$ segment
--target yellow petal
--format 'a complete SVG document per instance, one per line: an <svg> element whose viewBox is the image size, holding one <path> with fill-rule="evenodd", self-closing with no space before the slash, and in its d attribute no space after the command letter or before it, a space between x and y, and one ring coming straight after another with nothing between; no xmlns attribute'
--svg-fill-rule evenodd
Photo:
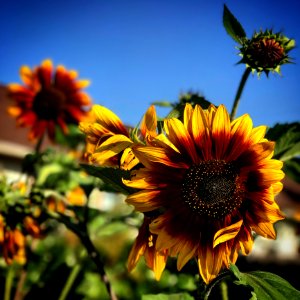
<svg viewBox="0 0 300 300"><path fill-rule="evenodd" d="M88 80L79 80L77 81L76 82L76 86L78 89L82 89L88 87L90 85L90 81Z"/></svg>
<svg viewBox="0 0 300 300"><path fill-rule="evenodd" d="M142 190L142 191L137 192L128 196L126 200L127 203L132 205L136 208L135 209L141 212L145 212L154 210L162 206L163 202L162 198L161 200L161 195L163 192L157 190L151 191L146 190Z"/></svg>
<svg viewBox="0 0 300 300"><path fill-rule="evenodd" d="M230 132L231 128L229 115L224 105L220 105L217 110L215 114L214 119L212 126L212 138L214 142L215 153L215 157L218 159L223 158L230 140Z"/></svg>
<svg viewBox="0 0 300 300"><path fill-rule="evenodd" d="M112 111L108 109L103 106L97 105L92 106L92 110L96 118L96 121L102 125L103 126L107 128L111 131L115 133L120 133L128 136L128 132L127 130L120 119Z"/></svg>
<svg viewBox="0 0 300 300"><path fill-rule="evenodd" d="M98 147L96 147L95 152L93 156L98 162L102 161L106 161L108 159L117 155L123 151L125 149L131 146L133 143L130 139L123 135L114 135L109 138Z"/></svg>
<svg viewBox="0 0 300 300"><path fill-rule="evenodd" d="M148 134L149 134L152 136L156 136L157 120L156 114L155 107L154 105L151 105L146 112L142 120L140 127L141 132L144 137Z"/></svg>
<svg viewBox="0 0 300 300"><path fill-rule="evenodd" d="M266 188L270 187L273 184L283 179L285 175L282 170L264 169L260 169L256 171L257 175L257 184L259 187Z"/></svg>
<svg viewBox="0 0 300 300"><path fill-rule="evenodd" d="M276 234L274 229L273 224L267 221L268 222L260 222L257 224L252 225L252 229L258 234L266 238L273 239L277 238L276 237Z"/></svg>
<svg viewBox="0 0 300 300"><path fill-rule="evenodd" d="M134 167L139 163L139 160L135 157L133 152L131 148L126 148L123 152L123 153L120 160L120 168L124 170L130 170Z"/></svg>
<svg viewBox="0 0 300 300"><path fill-rule="evenodd" d="M194 109L190 103L187 103L184 110L183 123L188 132L192 132L192 118Z"/></svg>
<svg viewBox="0 0 300 300"><path fill-rule="evenodd" d="M31 69L27 66L22 66L20 70L20 75L21 79L25 84L29 86L30 85L32 84L33 76Z"/></svg>
<svg viewBox="0 0 300 300"><path fill-rule="evenodd" d="M167 260L168 254L167 255L167 250L162 250L164 251L155 251L154 258L153 266L153 270L155 275L155 278L157 281L160 280L162 274L165 268Z"/></svg>
<svg viewBox="0 0 300 300"><path fill-rule="evenodd" d="M11 106L7 108L8 113L12 116L14 117L18 117L22 112L21 108L16 106Z"/></svg>
<svg viewBox="0 0 300 300"><path fill-rule="evenodd" d="M169 139L182 154L186 154L191 158L193 162L197 163L199 159L196 151L194 143L189 133L186 129L181 121L177 119L173 118L174 119L169 119L165 120L164 125L164 127L168 133L168 137Z"/></svg>
<svg viewBox="0 0 300 300"><path fill-rule="evenodd" d="M69 72L68 72L71 79L73 80L77 78L78 76L78 72L75 70L69 70Z"/></svg>
<svg viewBox="0 0 300 300"><path fill-rule="evenodd" d="M260 126L253 128L251 133L249 139L253 145L254 144L261 142L265 135L267 127L268 126Z"/></svg>
<svg viewBox="0 0 300 300"><path fill-rule="evenodd" d="M272 185L274 195L276 195L280 192L282 191L283 187L283 186L282 182L277 182L273 184Z"/></svg>
<svg viewBox="0 0 300 300"><path fill-rule="evenodd" d="M186 263L192 258L195 256L196 251L198 247L198 244L197 246L192 244L190 241L186 241L182 247L178 255L177 260L177 269L180 270L181 270Z"/></svg>
<svg viewBox="0 0 300 300"><path fill-rule="evenodd" d="M213 248L214 248L221 243L223 243L234 238L238 233L240 229L243 222L243 220L241 220L231 225L221 229L216 232L214 236L213 244Z"/></svg>
<svg viewBox="0 0 300 300"><path fill-rule="evenodd" d="M216 278L220 271L222 267L222 258L223 252L221 251L223 248L219 246L213 249L210 246L206 245L202 245L198 250L198 263L199 271L205 283L208 284L215 278Z"/></svg>
<svg viewBox="0 0 300 300"><path fill-rule="evenodd" d="M249 137L252 131L253 124L251 118L247 114L238 118L231 123L231 136L230 143L228 149L228 159L231 160L235 160L244 150L248 148L249 141Z"/></svg>
<svg viewBox="0 0 300 300"><path fill-rule="evenodd" d="M52 61L49 59L44 60L41 64L41 66L47 69L52 70L52 65L53 67Z"/></svg>
<svg viewBox="0 0 300 300"><path fill-rule="evenodd" d="M157 163L171 167L178 168L188 168L188 165L184 162L180 161L180 157L177 153L168 151L168 149L158 148L154 147L140 146L135 146L137 147L133 147L133 151L136 156L141 162L143 165L149 168L153 165L153 162L158 168Z"/></svg>
<svg viewBox="0 0 300 300"><path fill-rule="evenodd" d="M206 132L206 128L208 127L206 118L204 112L200 106L198 105L196 105L192 116L192 133L196 144L197 144L200 150L203 146L203 138Z"/></svg>
<svg viewBox="0 0 300 300"><path fill-rule="evenodd" d="M243 255L247 255L251 252L253 245L253 237L250 230L248 230L246 226L243 226L243 227L239 234L239 245L241 249L241 251ZM236 259L235 261L232 261L232 263L235 263Z"/></svg>

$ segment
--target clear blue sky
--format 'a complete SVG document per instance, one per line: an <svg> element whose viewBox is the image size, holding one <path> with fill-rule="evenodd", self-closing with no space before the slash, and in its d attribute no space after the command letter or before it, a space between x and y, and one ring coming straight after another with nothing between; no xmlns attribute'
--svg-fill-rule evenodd
<svg viewBox="0 0 300 300"><path fill-rule="evenodd" d="M255 30L271 28L275 31L282 30L288 37L296 39L297 46L300 42L300 4L298 0L260 0L242 1L230 0L226 1L214 0L210 1L174 0L129 1L121 0L61 0L45 1L19 0L17 1L2 1L0 13L1 42L0 47L0 83L20 82L18 71L21 65L37 66L44 58L51 58L55 65L62 64L68 68L77 70L82 78L91 79L91 85L86 90L95 102L112 109L127 124L136 125L152 101L165 100L176 101L180 93L191 90L200 92L209 100L217 105L223 103L230 109L244 66L234 64L239 60L235 43L226 33L221 22L224 2L242 24L249 38ZM300 121L300 53L298 47L290 52L296 64L282 66L282 77L271 75L267 80L264 74L259 80L255 75L249 78L237 116L248 112L253 119L255 125L265 124L271 126L278 122ZM161 116L168 111L158 110Z"/></svg>

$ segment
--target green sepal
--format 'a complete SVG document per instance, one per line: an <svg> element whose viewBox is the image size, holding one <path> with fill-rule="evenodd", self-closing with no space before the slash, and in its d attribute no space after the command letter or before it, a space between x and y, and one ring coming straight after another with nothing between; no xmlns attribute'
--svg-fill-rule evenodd
<svg viewBox="0 0 300 300"><path fill-rule="evenodd" d="M245 31L240 23L235 17L229 10L225 4L224 3L223 20L223 24L227 33L237 42L240 44L244 44L243 43L246 38L246 34Z"/></svg>

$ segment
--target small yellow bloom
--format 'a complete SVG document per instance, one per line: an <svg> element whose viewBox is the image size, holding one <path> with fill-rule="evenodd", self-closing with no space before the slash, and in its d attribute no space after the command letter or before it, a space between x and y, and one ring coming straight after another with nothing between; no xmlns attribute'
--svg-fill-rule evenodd
<svg viewBox="0 0 300 300"><path fill-rule="evenodd" d="M151 106L147 111L143 118L137 136L136 134L136 130L131 130L125 126L118 116L108 109L99 105L95 105L92 107L91 118L89 121L81 122L79 125L80 130L86 135L86 156L90 162L101 166L120 167L124 169L131 169L139 163L138 161L130 149L136 143L146 143L151 137L156 136L157 120L154 106Z"/></svg>

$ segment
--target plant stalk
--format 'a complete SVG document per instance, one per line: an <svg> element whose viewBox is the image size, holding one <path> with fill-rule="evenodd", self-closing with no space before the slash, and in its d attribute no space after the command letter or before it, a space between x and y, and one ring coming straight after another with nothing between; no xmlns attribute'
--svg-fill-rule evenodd
<svg viewBox="0 0 300 300"><path fill-rule="evenodd" d="M251 68L248 68L248 66L245 70L238 87L231 112L230 116L230 120L233 121L235 117L236 113L241 97L243 90L245 86L247 80L251 72Z"/></svg>
<svg viewBox="0 0 300 300"><path fill-rule="evenodd" d="M59 297L59 300L65 300L69 293L71 289L73 284L79 273L81 268L80 264L76 264L72 269L67 280L61 293Z"/></svg>
<svg viewBox="0 0 300 300"><path fill-rule="evenodd" d="M15 272L14 269L14 265L13 267L12 265L8 267L8 272L5 283L4 300L10 300L11 298L11 293L13 282Z"/></svg>

